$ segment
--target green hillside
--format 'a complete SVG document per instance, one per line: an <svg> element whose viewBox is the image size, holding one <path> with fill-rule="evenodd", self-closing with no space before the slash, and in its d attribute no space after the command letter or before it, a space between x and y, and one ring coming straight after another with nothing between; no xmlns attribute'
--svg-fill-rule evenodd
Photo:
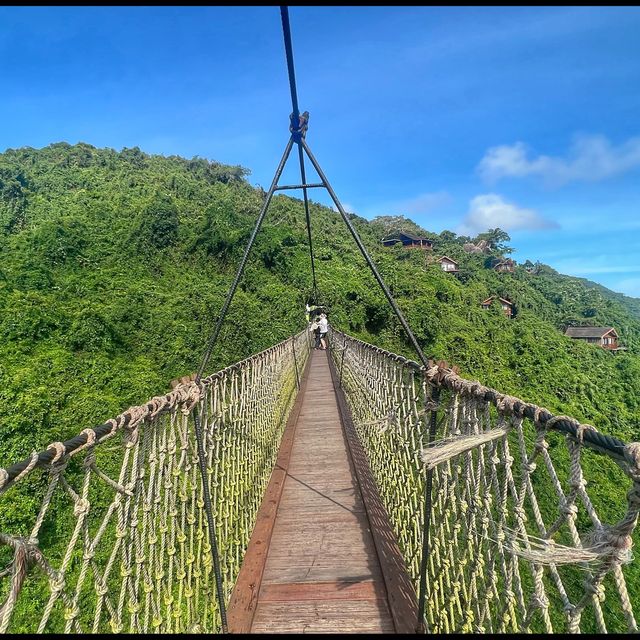
<svg viewBox="0 0 640 640"><path fill-rule="evenodd" d="M27 148L0 153L0 431L3 443L0 466L6 466L55 441L64 440L170 388L170 380L196 370L265 195L247 183L248 170L205 160L148 155L136 148L120 151L60 143L39 150ZM518 265L513 273L496 273L491 264L510 253L508 234L494 228L475 238L458 237L448 230L436 235L401 217L381 217L370 222L354 215L350 216L428 356L458 364L462 374L561 414L569 415L628 441L640 439L640 302L581 279L563 275L542 264L533 273ZM311 282L304 212L301 200L278 194L274 199L209 367L210 373L302 330ZM337 212L314 203L311 208L319 290L334 326L390 350L416 357ZM591 492L597 493L602 521L615 522L622 516L628 488L602 469L597 456L584 457L583 467ZM1 530L25 534L42 498L41 491L24 490L0 512ZM566 325L614 325L626 350L615 354L563 336ZM384 249L380 239L399 229L427 236L434 241L434 252L397 246ZM485 311L480 302L493 295L508 298L516 305L513 319L506 318L497 304ZM19 626L44 604L35 596L20 603ZM631 599L640 598L640 569L635 565L626 570ZM60 520L49 529L52 549L60 554L65 523ZM444 254L459 262L459 274L444 273L435 258ZM485 240L486 253L468 253L463 245ZM555 510L558 496L539 494L540 504ZM560 468L568 468L567 452L559 448L553 453Z"/></svg>
<svg viewBox="0 0 640 640"><path fill-rule="evenodd" d="M4 466L55 440L62 440L156 394L167 392L170 380L198 369L205 341L219 310L262 202L263 192L248 185L245 169L204 160L148 155L136 148L120 151L60 143L39 150L26 148L0 153L0 424L4 444L0 464ZM562 275L543 265L535 276L518 265L514 274L499 274L488 268L492 259L509 253L508 236L498 230L480 235L494 244L491 254L466 254L462 245L473 239L426 232L407 219L380 218L371 222L351 216L427 354L457 364L464 375L597 426L601 430L631 441L640 435L640 302L580 279ZM302 201L278 194L261 233L210 366L210 372L283 339L302 328L311 281ZM413 357L401 329L337 213L315 203L311 206L319 288L333 324L361 338ZM614 325L628 351L615 354L562 336L567 324ZM436 244L433 254L401 247L383 248L379 241L391 230L402 228L430 236ZM485 312L479 303L493 294L513 300L517 314L509 321L497 306ZM426 259L445 254L461 262L459 275L447 274Z"/></svg>

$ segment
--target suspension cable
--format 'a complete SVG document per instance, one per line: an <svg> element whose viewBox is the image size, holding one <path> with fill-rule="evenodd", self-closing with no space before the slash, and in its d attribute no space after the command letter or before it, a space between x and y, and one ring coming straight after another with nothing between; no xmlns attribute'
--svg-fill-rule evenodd
<svg viewBox="0 0 640 640"><path fill-rule="evenodd" d="M244 271L250 253L265 216L278 182L291 151L294 141L290 139L287 145L269 190L267 193L253 231L245 249L242 259L231 287L228 292L227 296L214 331L209 340L207 349L197 374L196 383L200 381L210 356L217 341L220 331L242 275Z"/></svg>
<svg viewBox="0 0 640 640"><path fill-rule="evenodd" d="M333 190L305 141L304 136L308 119L308 113L302 114L306 117L301 131L296 85L288 10L287 6L281 6L281 13L293 111L291 118L291 128L293 139L298 144L303 186L305 184L304 175L304 162L302 150L304 150L330 195L373 274L404 329L423 365L428 368L428 360L422 350L401 311L377 269ZM311 234L306 193L306 188L304 193L314 282L314 292L315 290L315 272L311 247Z"/></svg>
<svg viewBox="0 0 640 640"><path fill-rule="evenodd" d="M309 247L311 269L312 273L313 291L314 298L313 302L317 304L317 289L315 267L312 240L311 223L307 190L306 186L303 186L303 194L307 231ZM298 142L298 150L301 174L302 185L306 185L306 179L302 146Z"/></svg>
<svg viewBox="0 0 640 640"><path fill-rule="evenodd" d="M299 130L299 113L293 56L288 10L287 6L280 6L286 55L289 81L293 111L292 114L292 125L295 130Z"/></svg>
<svg viewBox="0 0 640 640"><path fill-rule="evenodd" d="M307 156L324 184L339 212L374 276L384 293L389 303L399 320L422 363L425 368L429 368L429 362L417 341L403 314L367 251L357 231L353 225L334 191L328 181L322 169L312 153L306 142L302 138L301 143Z"/></svg>
<svg viewBox="0 0 640 640"><path fill-rule="evenodd" d="M202 426L197 404L193 412L196 438L198 451L198 464L203 486L203 499L207 520L218 602L223 633L228 631L222 576L220 564L212 502L209 487ZM293 139L290 138L262 207L252 234L247 245L242 259L231 287L228 293L213 333L209 339L206 351L195 379L195 384L199 386L201 378L218 338L222 326L242 275L255 240L266 214L268 207L293 145Z"/></svg>
<svg viewBox="0 0 640 640"><path fill-rule="evenodd" d="M310 214L306 182L306 175L301 140L304 136L308 120L308 113L304 112L306 116L302 128L299 111L291 35L289 18L287 6L280 6L285 48L292 105L291 124L291 129L294 141L297 143L304 203L305 215L309 247L314 297L317 297L317 289L314 256L313 251Z"/></svg>

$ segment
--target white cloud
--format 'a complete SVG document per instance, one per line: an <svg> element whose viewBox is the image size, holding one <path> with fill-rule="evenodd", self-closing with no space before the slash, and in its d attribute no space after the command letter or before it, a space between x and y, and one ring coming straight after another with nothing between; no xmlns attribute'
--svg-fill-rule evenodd
<svg viewBox="0 0 640 640"><path fill-rule="evenodd" d="M505 177L540 176L548 185L557 186L573 181L598 181L630 170L640 165L640 137L631 138L617 146L613 146L605 136L583 134L575 136L566 158L542 155L530 157L530 149L522 142L517 142L511 146L505 145L490 148L477 166L477 170L483 179L491 183Z"/></svg>
<svg viewBox="0 0 640 640"><path fill-rule="evenodd" d="M522 229L532 229L559 228L557 223L547 220L531 209L522 208L503 199L500 195L490 193L476 196L471 200L468 213L457 230L460 235L474 235L485 230L498 227L506 231Z"/></svg>

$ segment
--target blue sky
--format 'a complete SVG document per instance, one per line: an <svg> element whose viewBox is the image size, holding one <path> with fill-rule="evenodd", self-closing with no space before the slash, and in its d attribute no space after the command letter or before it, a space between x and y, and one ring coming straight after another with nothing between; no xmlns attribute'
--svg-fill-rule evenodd
<svg viewBox="0 0 640 640"><path fill-rule="evenodd" d="M405 214L429 230L474 234L497 225L510 232L518 261L539 259L564 273L586 277L629 295L640 294L640 7L290 7L300 106L312 113L307 140L345 207L365 217ZM287 140L290 105L279 10L275 7L0 7L0 64L3 98L0 102L0 148L41 147L60 140L116 148L137 146L149 153L202 157L251 168L250 182L268 187ZM291 163L283 180L296 180L295 163Z"/></svg>

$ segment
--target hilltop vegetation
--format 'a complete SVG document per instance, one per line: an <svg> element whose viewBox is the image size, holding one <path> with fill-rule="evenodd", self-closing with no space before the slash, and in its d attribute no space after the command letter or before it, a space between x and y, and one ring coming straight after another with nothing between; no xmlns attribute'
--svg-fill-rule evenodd
<svg viewBox="0 0 640 640"><path fill-rule="evenodd" d="M136 148L120 151L60 143L39 150L26 148L0 153L0 410L2 467L55 440L62 440L156 394L167 392L170 380L198 369L205 340L219 311L262 202L263 192L247 184L248 170L205 160L149 155ZM491 255L465 253L462 245L470 240L447 231L434 235L405 219L380 218L370 222L352 214L352 219L427 354L457 364L463 375L595 425L601 430L629 440L638 438L640 427L640 303L587 281L562 275L543 265L536 276L517 266L514 274L499 274L487 268L487 259L509 253L508 237L497 236ZM213 355L210 372L286 338L302 328L311 282L302 201L278 194L273 203L231 310L219 347ZM363 339L413 357L402 332L337 213L313 203L313 233L321 301L330 307L332 324ZM461 262L459 275L445 274L437 264L428 264L425 251L380 246L381 237L401 226L434 240L436 256L445 254ZM562 336L566 324L614 325L628 351L616 355ZM497 307L484 312L479 303L492 294L509 298L516 305L516 317L508 321Z"/></svg>
<svg viewBox="0 0 640 640"><path fill-rule="evenodd" d="M0 466L6 466L53 442L66 439L168 389L170 380L196 370L262 203L265 192L248 185L246 169L203 160L148 155L136 148L119 151L59 143L40 150L26 148L0 153L0 428L3 442ZM403 217L382 217L372 221L350 216L427 355L459 365L462 374L561 414L567 414L627 441L640 439L640 302L585 280L565 276L542 264L533 275L519 265L513 273L495 273L490 264L511 252L508 235L496 228L471 239L446 231L435 235ZM304 212L301 200L281 195L275 196L207 372L212 372L286 338L304 327L304 303L309 300L311 281ZM316 203L311 206L320 302L329 308L332 325L392 351L415 357L398 323L337 213ZM583 459L583 468L604 522L617 522L624 510L628 486L594 455ZM24 485L0 511L1 530L25 536L42 499L43 484L35 491ZM566 325L614 325L628 351L615 354L563 336ZM434 251L381 246L381 238L398 229L428 237L434 241ZM72 515L56 512L43 539L49 542L48 553L60 558ZM480 303L491 295L508 298L515 304L515 317L507 320L497 304L485 311ZM19 604L18 628L45 604L36 593ZM640 570L634 565L626 572L631 599L639 598ZM459 262L459 274L444 273L433 258L445 254ZM555 513L557 495L538 492L539 504ZM554 452L554 460L565 474L569 458L560 446ZM466 253L463 245L482 240L488 253ZM620 617L619 613L606 602L607 616ZM582 589L579 575L570 588Z"/></svg>

